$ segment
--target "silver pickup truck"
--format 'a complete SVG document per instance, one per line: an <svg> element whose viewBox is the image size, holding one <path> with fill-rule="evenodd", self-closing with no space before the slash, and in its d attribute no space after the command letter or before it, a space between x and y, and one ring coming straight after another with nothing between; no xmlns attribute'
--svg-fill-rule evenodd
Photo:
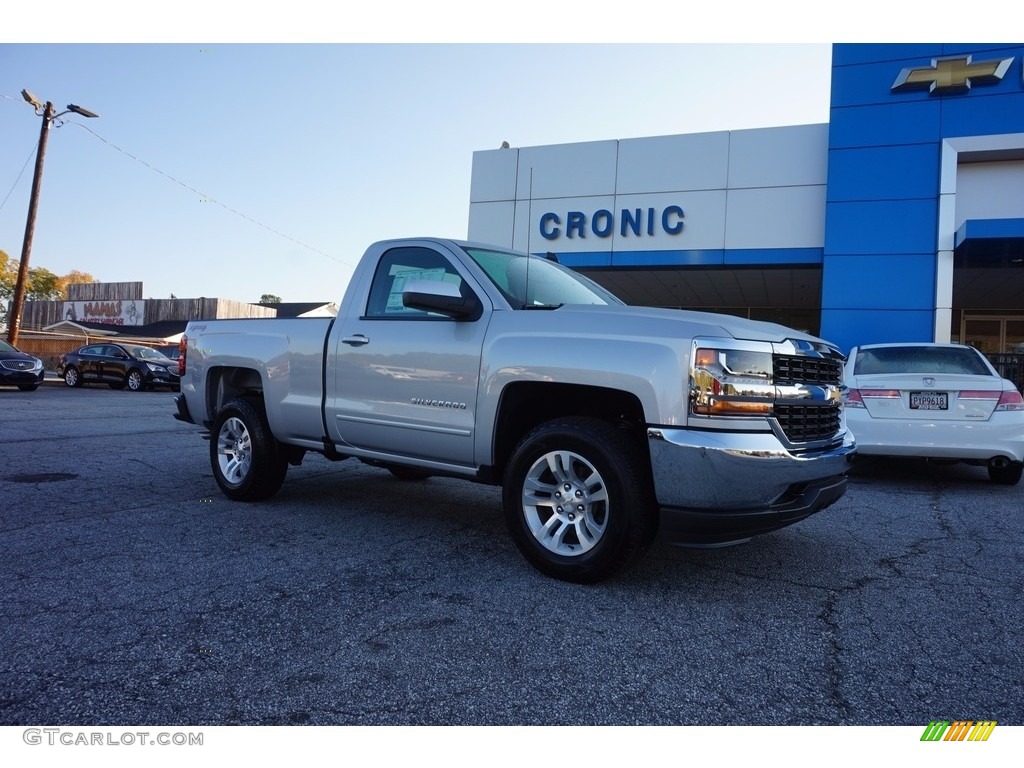
<svg viewBox="0 0 1024 768"><path fill-rule="evenodd" d="M840 404L842 354L823 340L777 325L707 313L626 306L595 283L550 259L468 242L422 238L381 241L369 247L355 271L335 319L192 321L181 344L181 386L175 417L209 430L212 471L225 496L240 501L266 500L281 488L289 464L298 465L309 450L333 460L353 458L388 469L399 479L453 476L502 486L504 514L513 539L525 558L545 574L568 581L593 583L621 569L649 546L659 531L672 544L710 546L738 542L791 524L831 504L843 494L853 445Z"/></svg>

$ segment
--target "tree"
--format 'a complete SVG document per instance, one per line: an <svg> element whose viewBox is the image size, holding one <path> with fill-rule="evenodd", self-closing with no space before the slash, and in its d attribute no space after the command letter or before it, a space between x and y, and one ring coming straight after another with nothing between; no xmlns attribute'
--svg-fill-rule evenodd
<svg viewBox="0 0 1024 768"><path fill-rule="evenodd" d="M44 267L29 267L28 278L25 288L25 301L44 301L57 300L61 298L61 293L58 283L60 277Z"/></svg>
<svg viewBox="0 0 1024 768"><path fill-rule="evenodd" d="M73 284L86 283L92 283L96 282L95 278L90 274L77 270L73 270L59 278L57 282L60 293L60 300L68 300L69 286Z"/></svg>
<svg viewBox="0 0 1024 768"><path fill-rule="evenodd" d="M75 283L90 283L95 281L92 275L74 269L62 277L43 267L29 267L25 288L25 301L68 300L68 285ZM19 261L13 259L5 252L0 249L0 324L6 324L9 302L13 300L18 275Z"/></svg>
<svg viewBox="0 0 1024 768"><path fill-rule="evenodd" d="M266 293L261 295L259 303L262 304L282 303L282 299L278 296L273 294Z"/></svg>
<svg viewBox="0 0 1024 768"><path fill-rule="evenodd" d="M11 260L5 252L0 249L0 325L6 325L9 302L12 300L17 276L17 264L12 265Z"/></svg>

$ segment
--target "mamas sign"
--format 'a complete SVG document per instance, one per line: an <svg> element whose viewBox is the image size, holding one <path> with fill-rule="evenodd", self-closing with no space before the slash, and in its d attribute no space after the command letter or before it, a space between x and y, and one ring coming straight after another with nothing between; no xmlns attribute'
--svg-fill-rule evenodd
<svg viewBox="0 0 1024 768"><path fill-rule="evenodd" d="M63 309L63 319L75 322L93 322L114 325L123 325L134 326L143 324L145 300L115 300L113 301L65 301Z"/></svg>

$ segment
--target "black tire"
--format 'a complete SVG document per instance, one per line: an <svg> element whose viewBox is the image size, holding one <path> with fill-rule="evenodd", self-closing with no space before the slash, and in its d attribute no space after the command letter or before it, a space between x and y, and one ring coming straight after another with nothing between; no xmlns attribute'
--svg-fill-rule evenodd
<svg viewBox="0 0 1024 768"><path fill-rule="evenodd" d="M34 391L38 389L40 385L39 383L34 383L30 384L23 384L17 386L20 391L29 392Z"/></svg>
<svg viewBox="0 0 1024 768"><path fill-rule="evenodd" d="M533 566L546 575L575 583L593 583L611 576L629 564L648 547L656 535L658 519L646 453L636 440L613 424L595 418L573 417L551 420L532 431L516 447L506 467L503 488L503 504L509 532L520 551Z"/></svg>
<svg viewBox="0 0 1024 768"><path fill-rule="evenodd" d="M145 389L143 374L137 369L133 368L126 373L124 383L131 392L139 392Z"/></svg>
<svg viewBox="0 0 1024 768"><path fill-rule="evenodd" d="M1024 468L1024 463L1012 462L1003 467L998 467L988 466L988 472L990 480L996 484L1007 485L1017 485L1021 479Z"/></svg>
<svg viewBox="0 0 1024 768"><path fill-rule="evenodd" d="M386 469L397 479L410 482L426 480L434 475L428 470L414 467L395 465L389 465Z"/></svg>
<svg viewBox="0 0 1024 768"><path fill-rule="evenodd" d="M262 401L237 398L226 404L214 420L210 442L210 457L214 477L222 492L231 499L241 501L259 501L273 496L280 488L286 476L288 464L286 453L271 432Z"/></svg>
<svg viewBox="0 0 1024 768"><path fill-rule="evenodd" d="M66 385L73 388L81 387L83 383L81 373L75 366L68 366L64 371L63 377Z"/></svg>

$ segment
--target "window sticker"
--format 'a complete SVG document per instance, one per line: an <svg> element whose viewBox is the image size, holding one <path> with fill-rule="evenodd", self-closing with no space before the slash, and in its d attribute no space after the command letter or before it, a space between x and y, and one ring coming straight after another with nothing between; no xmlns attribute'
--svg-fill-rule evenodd
<svg viewBox="0 0 1024 768"><path fill-rule="evenodd" d="M404 306L402 300L402 293L407 282L415 280L425 280L453 282L457 285L461 282L457 275L449 275L443 267L427 268L410 267L396 264L389 269L389 276L393 278L385 310L386 314L403 313L423 314L420 310L411 309Z"/></svg>

